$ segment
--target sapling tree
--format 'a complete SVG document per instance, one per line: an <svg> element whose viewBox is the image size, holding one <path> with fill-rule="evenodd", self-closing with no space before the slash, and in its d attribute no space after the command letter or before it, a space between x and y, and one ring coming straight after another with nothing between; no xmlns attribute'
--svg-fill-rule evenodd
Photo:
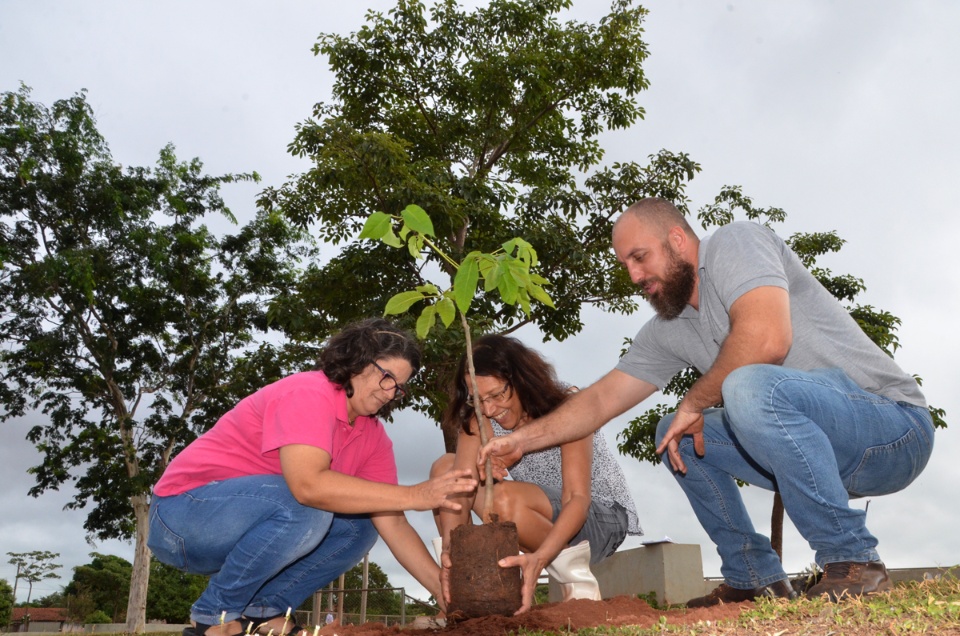
<svg viewBox="0 0 960 636"><path fill-rule="evenodd" d="M530 314L532 300L552 308L554 304L544 286L550 282L533 271L538 262L536 251L531 244L521 238L512 238L493 252L470 251L459 263L443 251L436 241L433 224L429 216L419 205L409 205L397 216L376 211L367 219L359 238L377 240L396 248L406 247L414 260L423 260L425 250L433 250L454 272L450 286L443 289L432 283L418 285L415 289L399 292L388 300L384 313L388 315L403 314L419 303L424 304L416 323L417 337L425 340L439 319L448 328L459 315L466 344L466 359L473 395L479 395L473 359L471 330L467 315L478 293L497 293L504 304L520 307L525 314ZM490 457L485 466L487 477L484 491L483 522L491 521L493 485ZM474 409L482 442L487 443L490 426L481 408L480 400L474 400Z"/></svg>

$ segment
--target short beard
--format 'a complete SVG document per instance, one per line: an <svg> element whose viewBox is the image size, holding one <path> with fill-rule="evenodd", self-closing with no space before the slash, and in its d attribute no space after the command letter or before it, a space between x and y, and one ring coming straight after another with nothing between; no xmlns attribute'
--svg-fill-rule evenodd
<svg viewBox="0 0 960 636"><path fill-rule="evenodd" d="M681 259L667 246L670 257L669 267L662 282L660 291L648 297L649 301L659 318L666 320L672 320L678 317L685 309L694 290L696 282L696 268L690 263Z"/></svg>

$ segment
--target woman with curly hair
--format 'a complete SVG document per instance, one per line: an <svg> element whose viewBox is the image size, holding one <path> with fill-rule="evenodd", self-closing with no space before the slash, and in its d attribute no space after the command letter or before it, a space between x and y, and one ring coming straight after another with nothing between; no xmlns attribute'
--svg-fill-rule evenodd
<svg viewBox="0 0 960 636"><path fill-rule="evenodd" d="M347 327L324 345L316 370L293 374L250 394L174 458L155 486L150 513L149 546L160 561L187 572L210 575L210 582L190 611L195 627L185 629L185 636L226 636L256 630L283 635L295 634L302 629L289 621L286 613L360 561L380 535L401 564L440 600L439 569L402 512L406 510L458 509L460 504L446 497L474 489L475 483L463 469L413 486L399 486L392 444L380 421L407 392L406 383L420 369L420 350L412 336L382 319L371 319Z"/></svg>
<svg viewBox="0 0 960 636"><path fill-rule="evenodd" d="M528 610L532 603L537 580L544 567L560 583L564 598L600 598L598 584L588 568L614 553L627 534L641 534L635 507L621 468L609 451L604 436L597 434L527 455L508 469L511 479L495 483L493 509L501 522L510 521L516 523L522 555L504 560L501 565L522 567L523 601L518 613ZM558 381L553 367L534 351L513 337L489 335L478 338L472 351L479 397L473 395L465 356L461 359L444 420L460 428L456 453L444 455L433 464L431 477L468 470L479 479L477 459L481 444L474 404L477 400L491 427L490 436L504 436L524 426L527 422L555 410L575 389ZM447 569L450 532L457 526L471 522L470 510L482 516L483 497L474 492L450 495L449 499L462 504L460 508L442 507L434 512L442 538L441 564ZM441 575L446 588L447 571Z"/></svg>

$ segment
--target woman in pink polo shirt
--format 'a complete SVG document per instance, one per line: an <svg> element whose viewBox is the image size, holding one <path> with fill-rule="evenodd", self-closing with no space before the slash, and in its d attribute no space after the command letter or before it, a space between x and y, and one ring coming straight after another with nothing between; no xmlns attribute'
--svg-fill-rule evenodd
<svg viewBox="0 0 960 636"><path fill-rule="evenodd" d="M414 338L383 319L370 319L348 327L328 341L320 354L318 370L294 374L269 385L247 397L174 458L154 488L150 514L149 546L159 560L187 572L210 575L209 585L192 607L191 616L197 627L185 629L185 636L242 634L251 626L264 633L295 634L300 628L287 622L284 613L358 563L381 535L396 558L436 599L441 599L438 567L402 512L456 506L446 495L469 491L477 485L466 470L412 486L399 486L392 444L380 421L406 393L405 383L420 369L420 351Z"/></svg>

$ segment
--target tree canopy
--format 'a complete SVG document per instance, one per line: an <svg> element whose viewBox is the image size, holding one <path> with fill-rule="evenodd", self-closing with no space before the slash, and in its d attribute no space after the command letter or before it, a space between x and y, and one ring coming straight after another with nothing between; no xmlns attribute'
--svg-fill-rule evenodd
<svg viewBox="0 0 960 636"><path fill-rule="evenodd" d="M83 598L92 606L84 609L81 620L85 620L87 615L100 610L110 617L110 623L124 622L129 591L131 583L132 567L129 561L114 555L107 555L94 552L90 554L92 562L74 568L74 575L71 581L64 589L68 597Z"/></svg>
<svg viewBox="0 0 960 636"><path fill-rule="evenodd" d="M61 595L61 600L70 609L71 619L81 623L94 622L87 619L99 611L107 617L106 622L116 623L124 621L133 567L129 561L114 555L107 555L94 552L90 554L91 561L74 569L74 574ZM208 577L184 573L152 558L146 618L174 624L188 623L190 619L190 608L206 586Z"/></svg>
<svg viewBox="0 0 960 636"><path fill-rule="evenodd" d="M321 332L339 324L381 313L394 292L424 285L429 268L453 269L434 253L416 264L398 250L356 243L363 222L375 212L396 216L411 203L422 207L433 221L440 249L458 263L470 252L493 253L512 237L521 237L539 250L539 274L553 283L549 290L557 308L536 307L526 316L520 308L488 297L473 307L472 328L479 332L508 332L532 322L549 338L564 339L582 330L581 309L585 304L620 313L634 310L634 291L609 250L610 218L626 204L644 196L660 195L685 205L684 186L700 168L686 155L662 151L646 165L631 163L595 169L604 156L598 140L601 131L627 128L644 115L635 99L648 85L641 65L647 55L642 26L646 11L629 0L617 0L596 24L559 19L569 0L522 3L497 0L468 12L451 0L438 1L429 10L419 2L401 0L386 14L371 11L361 30L348 35L322 34L313 51L327 58L335 75L332 103L317 105L313 117L299 125L290 151L313 162L310 170L279 188L266 188L259 201L265 211L280 210L301 227L311 227L337 251L304 278L303 294L276 305L275 317L295 334L301 329ZM456 327L438 330L426 343L425 373L417 407L439 420L453 367L465 344ZM302 305L323 308L308 321L302 320Z"/></svg>
<svg viewBox="0 0 960 636"><path fill-rule="evenodd" d="M368 562L368 576L366 589L371 590L367 596L367 611L371 614L399 615L401 604L403 600L402 594L393 589L387 575L376 562ZM344 574L344 590L363 590L363 564L359 563ZM361 605L361 595L357 593L345 593L344 598L344 612L349 613L359 613ZM321 608L317 615L321 618L327 608ZM338 600L334 594L334 608L338 607Z"/></svg>
<svg viewBox="0 0 960 636"><path fill-rule="evenodd" d="M59 558L59 553L47 551L33 551L25 553L6 553L10 558L8 563L16 565L17 569L13 592L15 597L18 580L23 580L28 583L29 589L26 604L29 605L34 584L47 579L61 578L56 571L63 566L53 560Z"/></svg>
<svg viewBox="0 0 960 636"><path fill-rule="evenodd" d="M190 608L207 586L208 577L199 575L185 573L155 559L151 559L150 583L147 599L146 619L175 624L190 623Z"/></svg>
<svg viewBox="0 0 960 636"><path fill-rule="evenodd" d="M149 490L173 454L206 429L241 396L280 374L285 358L258 338L269 330L268 300L291 287L300 258L309 254L309 243L300 243L301 234L277 215L261 214L234 234L218 237L203 222L211 215L235 222L218 193L221 185L258 178L256 174L206 176L199 160L179 162L171 144L161 150L155 168L116 166L83 92L48 106L31 101L28 87L0 95L0 341L0 420L42 412L27 436L41 453L42 463L30 469L36 480L33 497L70 481L77 491L68 508L92 507L83 526L95 539L136 538L136 584L131 589L130 632L142 621L148 566L146 535Z"/></svg>
<svg viewBox="0 0 960 636"><path fill-rule="evenodd" d="M15 603L13 587L4 579L0 579L0 625L9 625L12 615L12 610Z"/></svg>

